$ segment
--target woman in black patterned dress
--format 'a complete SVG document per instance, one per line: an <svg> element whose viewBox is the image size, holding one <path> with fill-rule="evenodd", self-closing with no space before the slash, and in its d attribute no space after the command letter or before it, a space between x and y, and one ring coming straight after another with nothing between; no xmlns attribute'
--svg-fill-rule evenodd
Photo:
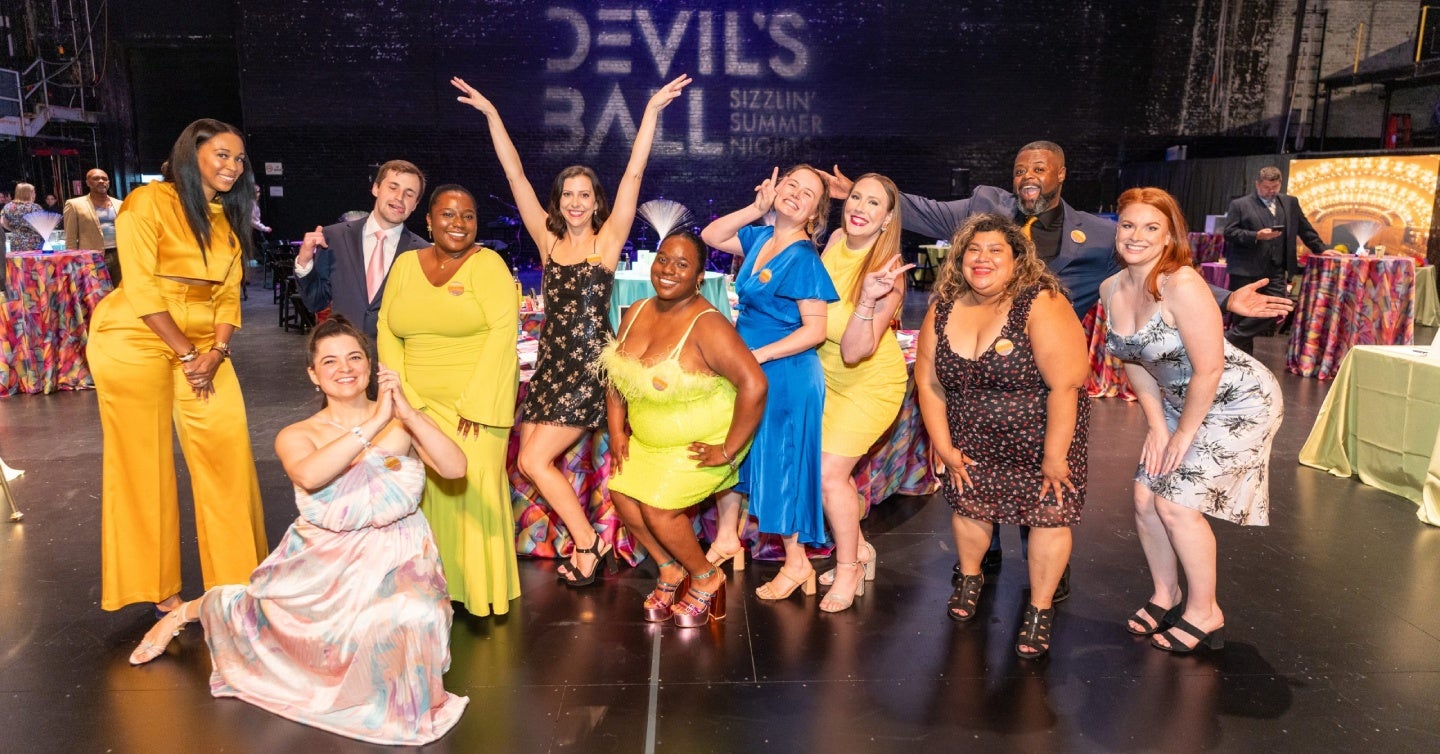
<svg viewBox="0 0 1440 754"><path fill-rule="evenodd" d="M921 329L915 370L917 394L937 466L943 470L943 493L956 514L952 521L962 576L949 602L947 615L962 623L974 619L982 587L981 559L989 545L993 523L1033 526L1027 558L1031 592L1017 640L1017 655L1035 659L1048 652L1054 619L1053 594L1071 554L1071 526L1078 524L1085 497L1089 400L1082 386L1090 370L1084 333L1059 281L1038 258L1032 241L1009 219L992 213L973 216L954 236L950 254L941 268L934 298Z"/></svg>
<svg viewBox="0 0 1440 754"><path fill-rule="evenodd" d="M594 171L585 166L569 166L554 179L548 205L543 207L525 174L517 152L493 103L457 76L451 83L464 94L458 99L485 114L495 150L505 172L524 225L539 250L543 267L542 290L546 304L546 317L541 333L537 365L522 410L519 467L562 521L575 546L570 560L560 566L560 579L572 586L590 585L613 548L593 529L585 509L555 461L587 432L605 422L606 390L590 368L613 333L607 318L615 270L635 217L641 180L649 156L660 113L691 81L683 74L659 90L647 103L612 209Z"/></svg>

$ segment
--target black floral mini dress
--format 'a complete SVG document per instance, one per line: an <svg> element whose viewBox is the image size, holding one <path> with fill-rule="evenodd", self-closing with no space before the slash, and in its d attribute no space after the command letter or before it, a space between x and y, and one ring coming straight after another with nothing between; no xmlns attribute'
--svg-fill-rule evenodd
<svg viewBox="0 0 1440 754"><path fill-rule="evenodd" d="M606 388L591 366L599 361L601 351L613 336L608 314L615 273L598 262L585 261L569 265L558 264L552 257L544 265L542 287L546 315L539 341L536 368L522 406L522 421L591 429L601 426L605 422Z"/></svg>
<svg viewBox="0 0 1440 754"><path fill-rule="evenodd" d="M1026 327L1031 306L1040 289L1034 286L1017 295L999 337L972 361L953 352L945 332L953 302L938 303L934 323L937 336L935 370L946 393L946 413L953 445L978 463L967 470L974 487L961 491L947 474L943 475L943 494L957 514L976 520L1039 527L1073 526L1079 524L1086 494L1090 400L1084 390L1076 390L1077 411L1076 428L1067 453L1071 481L1077 491L1064 490L1058 504L1053 493L1039 500L1049 389L1038 370Z"/></svg>

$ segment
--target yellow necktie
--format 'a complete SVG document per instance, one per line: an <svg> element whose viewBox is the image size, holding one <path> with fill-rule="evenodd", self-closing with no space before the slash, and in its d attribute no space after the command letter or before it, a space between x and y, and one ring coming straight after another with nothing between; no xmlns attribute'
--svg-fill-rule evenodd
<svg viewBox="0 0 1440 754"><path fill-rule="evenodd" d="M1039 216L1030 216L1026 221L1022 228L1022 232L1027 239L1033 239L1031 230L1031 226L1035 223Z"/></svg>

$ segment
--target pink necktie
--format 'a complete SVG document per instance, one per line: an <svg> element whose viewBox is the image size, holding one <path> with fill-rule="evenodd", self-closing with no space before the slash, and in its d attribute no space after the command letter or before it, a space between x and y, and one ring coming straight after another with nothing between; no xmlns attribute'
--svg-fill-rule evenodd
<svg viewBox="0 0 1440 754"><path fill-rule="evenodd" d="M376 231L376 241L367 270L367 301L374 301L381 287L385 276L384 253L384 231Z"/></svg>

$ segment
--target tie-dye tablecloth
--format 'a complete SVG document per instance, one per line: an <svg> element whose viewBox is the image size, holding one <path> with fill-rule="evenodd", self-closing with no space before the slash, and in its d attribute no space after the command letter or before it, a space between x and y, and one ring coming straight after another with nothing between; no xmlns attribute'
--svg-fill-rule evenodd
<svg viewBox="0 0 1440 754"><path fill-rule="evenodd" d="M1224 257L1225 241L1223 234L1216 233L1190 232L1187 237L1192 250L1192 255L1196 261L1203 263L1220 261Z"/></svg>
<svg viewBox="0 0 1440 754"><path fill-rule="evenodd" d="M1091 370L1085 385L1088 395L1093 398L1105 398L1118 397L1125 400L1135 400L1135 396L1124 373L1122 362L1108 353L1106 346L1108 327L1102 302L1098 300L1081 323L1087 338Z"/></svg>
<svg viewBox="0 0 1440 754"><path fill-rule="evenodd" d="M77 250L48 253L38 252L14 252L5 257L8 295L0 309L0 397L18 393L49 393L53 391L94 388L85 358L90 312L112 286L101 252Z"/></svg>
<svg viewBox="0 0 1440 754"><path fill-rule="evenodd" d="M1414 259L1407 257L1360 257L1353 255L1311 255L1308 260L1287 353L1286 368L1294 374L1326 380L1335 377L1346 354L1354 345L1402 345L1413 343L1416 273Z"/></svg>
<svg viewBox="0 0 1440 754"><path fill-rule="evenodd" d="M854 476L861 495L874 506L895 494L926 495L939 487L928 465L929 446L911 379L897 421L858 464ZM593 525L624 559L634 564L644 557L636 553L636 544L624 529L609 499L607 485L610 469L608 434L604 430L588 433L566 453L561 463ZM518 423L511 435L507 463L517 530L516 543L520 555L549 558L568 557L574 547L553 511L539 500L539 494L518 470L516 463L519 441ZM779 538L766 535L756 544L753 520L747 533L755 558L780 559L782 552ZM704 508L698 524L708 537L714 533L714 515L712 507ZM914 347L906 351L907 364L913 371ZM522 381L517 409L526 392L529 383ZM528 373L522 372L522 380L528 380Z"/></svg>

